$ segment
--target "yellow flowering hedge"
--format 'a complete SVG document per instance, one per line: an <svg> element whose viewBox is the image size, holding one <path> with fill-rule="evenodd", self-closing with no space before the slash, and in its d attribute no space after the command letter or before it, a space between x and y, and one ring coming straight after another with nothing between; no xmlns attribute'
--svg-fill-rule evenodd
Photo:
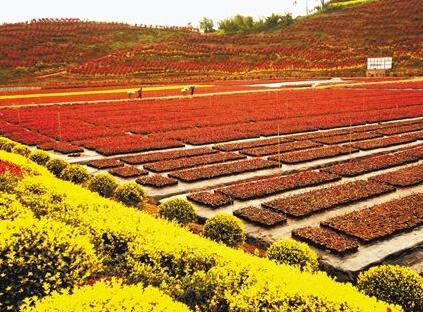
<svg viewBox="0 0 423 312"><path fill-rule="evenodd" d="M58 222L46 219L39 220L28 217L19 217L11 221L0 221L0 311L14 310L24 298L32 296L44 296L57 289L70 287L84 283L87 278L100 270L101 266L93 246L88 237L78 234L75 229Z"/></svg>
<svg viewBox="0 0 423 312"><path fill-rule="evenodd" d="M115 280L109 283L101 281L91 286L86 286L75 289L72 293L66 292L62 293L56 292L50 296L34 302L27 300L27 303L20 308L21 312L84 312L88 311L97 312L111 311L128 312L132 311L143 312L188 312L189 310L184 304L174 301L168 296L164 294L157 289L152 287L148 287L144 288L140 285L122 285L122 283Z"/></svg>
<svg viewBox="0 0 423 312"><path fill-rule="evenodd" d="M90 235L96 248L106 255L107 273L119 268L119 273L127 278L126 282L150 284L158 287L174 298L185 303L194 310L201 311L367 311L387 311L388 304L366 296L350 284L337 283L324 273L313 274L308 272L302 272L296 268L285 265L280 265L267 259L255 257L200 237L172 223L154 217L138 210L99 196L77 185L57 179L44 168L31 164L39 174L25 177L19 184L18 189L29 183L41 183L50 192L63 195L66 205L59 209L64 209L63 213L54 213L55 209L47 209L47 216L68 224ZM0 158L24 165L27 161L22 157L0 151ZM391 311L401 311L400 307L390 306Z"/></svg>

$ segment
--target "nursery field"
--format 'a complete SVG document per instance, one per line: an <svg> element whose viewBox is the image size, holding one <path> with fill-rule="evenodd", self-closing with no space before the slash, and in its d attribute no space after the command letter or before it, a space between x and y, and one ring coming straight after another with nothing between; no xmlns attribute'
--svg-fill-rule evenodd
<svg viewBox="0 0 423 312"><path fill-rule="evenodd" d="M356 272L391 255L415 249L423 242L423 208L421 199L423 176L423 91L416 81L396 83L391 81L374 88L364 82L356 87L285 89L246 93L204 93L200 96L180 98L158 97L136 101L91 102L75 105L71 103L30 106L13 106L15 99L9 98L9 105L0 109L0 134L13 140L48 151L73 162L85 164L93 172L109 172L121 180L135 181L146 189L153 201L176 197L186 198L197 206L199 216L206 219L221 211L236 215L245 222L250 241L262 247L280 238L292 236L315 247L334 270L341 272ZM238 90L246 90L241 84Z"/></svg>

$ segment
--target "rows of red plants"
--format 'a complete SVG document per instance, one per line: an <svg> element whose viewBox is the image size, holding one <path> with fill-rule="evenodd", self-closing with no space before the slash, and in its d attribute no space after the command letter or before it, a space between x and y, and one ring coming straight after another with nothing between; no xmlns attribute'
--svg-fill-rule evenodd
<svg viewBox="0 0 423 312"><path fill-rule="evenodd" d="M366 156L349 160L343 161L335 165L331 165L322 169L328 172L339 175L348 177L352 177L367 173L374 171L385 169L417 161L417 159L409 153L403 153L395 153L371 156Z"/></svg>
<svg viewBox="0 0 423 312"><path fill-rule="evenodd" d="M397 233L412 229L423 224L423 193L419 193L408 196L362 210L356 211L321 222L323 226L328 227L336 231L358 239L367 243L377 240L387 238Z"/></svg>
<svg viewBox="0 0 423 312"><path fill-rule="evenodd" d="M142 154L120 157L120 159L126 163L131 164L141 164L155 162L164 161L173 159L177 159L185 157L205 155L213 154L219 152L215 150L210 148L193 148L191 149L186 149L170 151L161 152L143 153Z"/></svg>
<svg viewBox="0 0 423 312"><path fill-rule="evenodd" d="M355 133L345 134L333 136L314 139L314 141L321 143L328 144L336 144L343 143L351 141L358 141L376 138L376 137L380 137L382 135L372 132L358 132L360 133Z"/></svg>
<svg viewBox="0 0 423 312"><path fill-rule="evenodd" d="M246 220L252 223L258 224L258 225L266 227L272 227L284 224L287 222L287 218L282 214L273 211L265 208L251 207L246 207L234 211L233 214L238 217Z"/></svg>
<svg viewBox="0 0 423 312"><path fill-rule="evenodd" d="M221 193L217 192L212 192L204 191L206 192L201 192L190 194L187 197L189 200L203 205L212 208L218 208L223 207L229 205L233 203L233 200L229 197L228 197Z"/></svg>
<svg viewBox="0 0 423 312"><path fill-rule="evenodd" d="M290 142L281 144L265 146L263 147L258 147L250 149L246 149L239 151L243 154L251 156L263 156L272 155L292 151L306 149L314 147L321 146L321 144L310 141L304 140L306 141Z"/></svg>
<svg viewBox="0 0 423 312"><path fill-rule="evenodd" d="M406 168L402 168L391 172L386 173L373 177L373 179L380 182L385 183L399 187L407 187L419 184L423 182L423 164L420 164L412 166Z"/></svg>
<svg viewBox="0 0 423 312"><path fill-rule="evenodd" d="M262 204L265 207L284 214L291 217L298 218L303 218L313 214L337 207L341 205L349 204L383 194L395 191L394 187L371 180L361 180L357 181L351 182L345 184L337 185L315 190L308 192L281 198L270 201Z"/></svg>
<svg viewBox="0 0 423 312"><path fill-rule="evenodd" d="M222 188L217 189L216 191L224 194L234 199L241 200L247 200L264 197L275 194L305 187L312 186L335 181L340 179L339 177L333 174L323 172L315 170L310 170L297 173L272 177L241 183L233 183L232 185Z"/></svg>
<svg viewBox="0 0 423 312"><path fill-rule="evenodd" d="M290 152L281 154L277 156L273 156L269 158L270 160L279 161L283 163L292 164L316 160L333 157L339 156L346 155L358 152L358 149L355 148L348 145L333 145L329 146L326 146L297 151Z"/></svg>
<svg viewBox="0 0 423 312"><path fill-rule="evenodd" d="M211 165L207 166L203 166L195 168L176 171L169 174L170 177L176 178L182 181L187 182L192 182L214 178L237 174L253 171L278 167L278 164L275 162L259 158L249 159L227 163Z"/></svg>
<svg viewBox="0 0 423 312"><path fill-rule="evenodd" d="M357 90L312 90L280 92L280 101L273 93L216 96L211 100L206 98L183 99L164 101L147 101L140 103L123 102L118 104L108 103L92 105L38 107L34 108L6 109L2 110L2 120L8 122L2 130L5 136L12 137L21 143L29 133L37 133L44 140L49 138L96 150L107 155L151 150L184 145L182 142L194 144L216 143L235 139L254 138L265 135L289 134L313 130L364 124L368 122L379 122L417 116L421 115L421 93L405 91L370 91L365 96L364 103ZM338 105L347 101L349 105ZM169 115L173 121L169 124Z"/></svg>
<svg viewBox="0 0 423 312"><path fill-rule="evenodd" d="M113 168L109 170L109 173L116 176L123 178L134 178L150 174L148 172L148 171L132 166L121 166L119 167Z"/></svg>
<svg viewBox="0 0 423 312"><path fill-rule="evenodd" d="M209 164L220 163L237 160L244 159L247 157L238 153L226 152L222 152L209 155L205 155L168 160L145 164L144 167L146 169L155 172L161 172L172 171L180 169L190 168Z"/></svg>
<svg viewBox="0 0 423 312"><path fill-rule="evenodd" d="M354 253L358 251L359 245L356 240L347 237L341 234L335 232L326 228L318 227L307 227L303 228L297 229L292 232L292 236L308 243L319 248L328 250L342 256L348 254Z"/></svg>
<svg viewBox="0 0 423 312"><path fill-rule="evenodd" d="M170 186L178 185L178 181L170 177L165 176L157 174L153 174L155 175L150 175L141 177L136 179L137 183L144 186L148 186L158 188L162 188Z"/></svg>
<svg viewBox="0 0 423 312"><path fill-rule="evenodd" d="M409 143L416 141L416 139L411 136L405 135L395 135L387 137L386 137L370 140L359 142L352 144L352 146L362 150L369 150L379 148L383 148L398 145Z"/></svg>

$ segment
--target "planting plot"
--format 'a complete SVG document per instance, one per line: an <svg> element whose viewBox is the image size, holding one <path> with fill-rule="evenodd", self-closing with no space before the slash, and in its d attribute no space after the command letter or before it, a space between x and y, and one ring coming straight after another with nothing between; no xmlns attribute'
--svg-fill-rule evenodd
<svg viewBox="0 0 423 312"><path fill-rule="evenodd" d="M154 175L150 175L136 179L136 182L141 185L153 187L158 188L162 188L175 185L178 184L178 181L172 178L156 174Z"/></svg>
<svg viewBox="0 0 423 312"><path fill-rule="evenodd" d="M314 141L325 144L336 144L343 143L351 141L358 141L370 139L378 137L382 136L381 135L373 132L358 132L360 133L355 133L338 135L334 136L318 138L312 140Z"/></svg>
<svg viewBox="0 0 423 312"><path fill-rule="evenodd" d="M126 163L131 164L142 164L147 163L167 160L193 156L207 155L219 152L210 148L194 148L192 149L187 149L171 151L161 152L146 153L135 155L128 156L119 158Z"/></svg>
<svg viewBox="0 0 423 312"><path fill-rule="evenodd" d="M186 197L190 200L196 203L198 203L206 206L212 208L217 208L229 205L233 203L232 198L228 197L223 194L216 192L199 192L201 193L196 193L190 194Z"/></svg>
<svg viewBox="0 0 423 312"><path fill-rule="evenodd" d="M415 124L399 126L387 128L377 130L377 132L382 134L385 135L389 135L405 133L416 131L423 130L423 123L417 123L419 124Z"/></svg>
<svg viewBox="0 0 423 312"><path fill-rule="evenodd" d="M230 161L244 159L247 157L236 153L228 152L223 152L209 155L204 155L192 157L181 158L172 160L162 161L151 163L144 165L145 169L155 172L163 172L170 171L187 168L216 163L220 163Z"/></svg>
<svg viewBox="0 0 423 312"><path fill-rule="evenodd" d="M136 168L138 167L130 166L119 166L121 167L114 168L110 170L109 171L110 174L123 178L135 178L141 176L150 174L148 172L148 171L141 169Z"/></svg>
<svg viewBox="0 0 423 312"><path fill-rule="evenodd" d="M417 165L400 169L395 171L379 175L373 178L374 180L378 181L399 187L407 187L419 184L423 182L423 164L419 164Z"/></svg>
<svg viewBox="0 0 423 312"><path fill-rule="evenodd" d="M249 149L246 149L239 151L243 154L251 156L263 156L272 155L285 152L297 150L305 149L318 146L321 146L321 144L310 141L300 141L298 142L293 142L268 146Z"/></svg>
<svg viewBox="0 0 423 312"><path fill-rule="evenodd" d="M350 154L358 152L358 149L351 147L348 145L341 145L337 146L328 146L320 147L297 151L285 153L277 156L273 156L268 159L278 161L289 164L293 164L315 160Z"/></svg>
<svg viewBox="0 0 423 312"><path fill-rule="evenodd" d="M239 161L220 164L205 166L189 169L177 171L170 173L169 176L180 180L186 182L193 182L208 179L224 176L252 171L277 167L279 165L275 162L263 159L257 158L259 159L248 159Z"/></svg>
<svg viewBox="0 0 423 312"><path fill-rule="evenodd" d="M381 183L370 180L362 180L329 187L283 198L264 203L263 206L272 210L283 213L288 216L298 218L303 218L312 214L336 207L342 205L348 204L390 192L396 191L394 187Z"/></svg>
<svg viewBox="0 0 423 312"><path fill-rule="evenodd" d="M409 143L413 142L417 139L415 139L409 136L389 136L391 137L387 137L370 140L354 143L351 145L359 149L364 150L368 150L392 146Z"/></svg>
<svg viewBox="0 0 423 312"><path fill-rule="evenodd" d="M278 213L265 208L249 207L244 208L240 209L234 211L233 214L238 217L259 225L267 227L272 227L286 223L287 221L286 217L282 214Z"/></svg>
<svg viewBox="0 0 423 312"><path fill-rule="evenodd" d="M307 227L292 231L292 236L308 243L322 249L327 249L333 252L342 256L343 255L357 252L359 247L358 243L353 239L352 239L328 229L320 227Z"/></svg>
<svg viewBox="0 0 423 312"><path fill-rule="evenodd" d="M372 241L386 238L396 233L412 229L423 224L423 193L418 193L366 209L349 213L345 215L333 218L323 222L322 225L345 234L359 239L364 242L368 243Z"/></svg>
<svg viewBox="0 0 423 312"><path fill-rule="evenodd" d="M277 144L290 142L293 140L286 138L272 138L268 139L262 139L245 142L235 143L229 143L216 145L214 148L223 151L235 151L245 149L270 145L275 145Z"/></svg>
<svg viewBox="0 0 423 312"><path fill-rule="evenodd" d="M312 170L314 171L305 171L293 174L267 178L259 180L236 184L236 183L230 186L218 189L217 191L238 200L246 200L264 197L286 191L319 184L336 181L341 178L333 174Z"/></svg>
<svg viewBox="0 0 423 312"><path fill-rule="evenodd" d="M125 165L118 159L102 159L98 160L95 160L88 162L87 166L93 167L97 169L102 169L119 167Z"/></svg>
<svg viewBox="0 0 423 312"><path fill-rule="evenodd" d="M352 177L370 172L388 168L397 166L417 161L415 157L411 156L410 153L397 153L395 154L388 154L372 156L367 156L341 162L338 164L327 167L322 170L324 170L339 175L348 177Z"/></svg>

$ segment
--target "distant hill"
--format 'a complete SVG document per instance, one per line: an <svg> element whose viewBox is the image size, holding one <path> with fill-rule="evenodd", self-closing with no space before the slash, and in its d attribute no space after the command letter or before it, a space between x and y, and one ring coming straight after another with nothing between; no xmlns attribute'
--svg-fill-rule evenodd
<svg viewBox="0 0 423 312"><path fill-rule="evenodd" d="M423 0L381 0L365 1L361 0L333 1L327 10L309 16L296 19L293 25L278 32L222 35L218 34L201 34L189 28L154 28L116 23L87 22L74 19L58 20L46 19L16 24L5 24L0 26L0 83L5 83L17 80L24 82L37 76L37 83L60 81L126 80L131 79L153 83L174 81L252 78L272 78L288 76L327 76L332 75L355 76L364 74L366 57L371 56L394 56L395 68L392 75L423 75Z"/></svg>

